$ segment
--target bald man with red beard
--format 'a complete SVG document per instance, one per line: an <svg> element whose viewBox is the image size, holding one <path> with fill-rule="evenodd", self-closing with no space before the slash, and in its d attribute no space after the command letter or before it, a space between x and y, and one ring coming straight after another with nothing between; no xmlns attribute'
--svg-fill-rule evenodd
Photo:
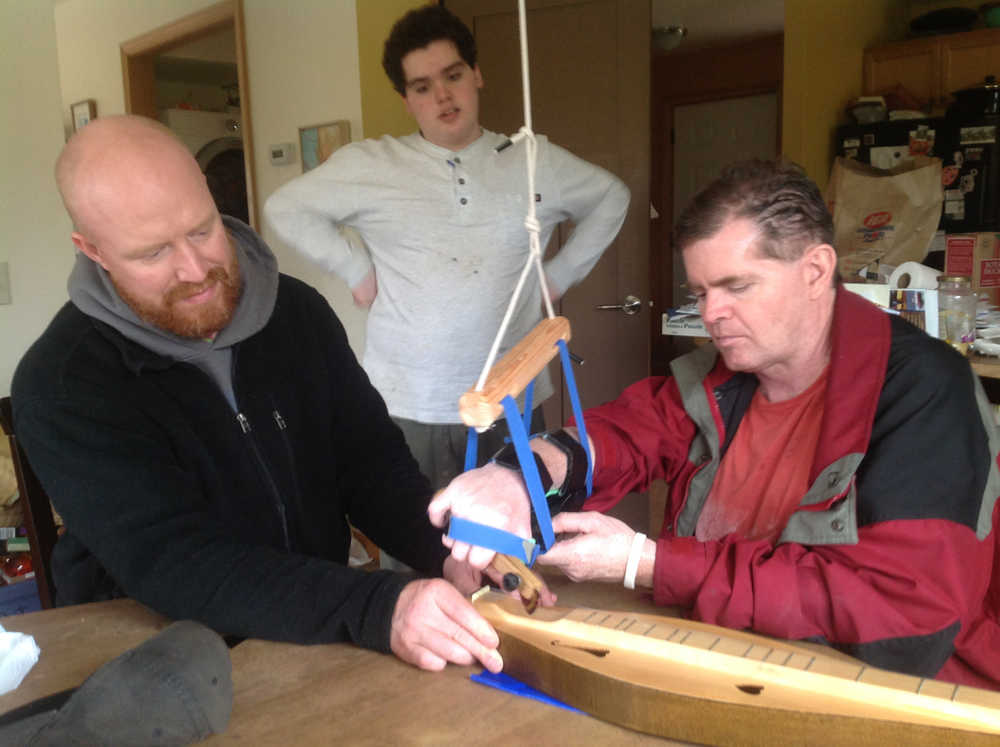
<svg viewBox="0 0 1000 747"><path fill-rule="evenodd" d="M166 127L139 116L99 118L71 138L56 164L57 183L74 227L71 238L78 251L66 303L14 373L12 399L17 433L38 476L67 526L52 555L57 605L129 596L174 619L195 619L229 635L305 643L351 641L428 669L478 661L495 672L501 668L497 635L462 595L479 586L479 573L445 555L440 533L425 517L430 488L349 347L343 327L322 296L308 285L280 273L273 253L248 225L218 212L196 161ZM422 575L355 570L347 565L351 531L351 523Z"/></svg>

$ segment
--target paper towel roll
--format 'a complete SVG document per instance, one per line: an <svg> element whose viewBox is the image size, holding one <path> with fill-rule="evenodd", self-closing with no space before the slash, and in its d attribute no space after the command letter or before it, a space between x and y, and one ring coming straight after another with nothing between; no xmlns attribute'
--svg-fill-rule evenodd
<svg viewBox="0 0 1000 747"><path fill-rule="evenodd" d="M913 261L907 261L898 266L889 277L889 288L936 289L938 285L938 278L942 272Z"/></svg>

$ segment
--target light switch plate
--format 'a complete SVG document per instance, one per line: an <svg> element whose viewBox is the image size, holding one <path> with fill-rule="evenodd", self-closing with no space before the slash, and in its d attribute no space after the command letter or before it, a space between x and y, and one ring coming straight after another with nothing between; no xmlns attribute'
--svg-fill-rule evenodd
<svg viewBox="0 0 1000 747"><path fill-rule="evenodd" d="M0 305L8 305L12 303L9 273L9 263L5 261L0 263Z"/></svg>
<svg viewBox="0 0 1000 747"><path fill-rule="evenodd" d="M281 143L269 146L269 151L270 161L272 165L284 165L292 163L295 155L295 147L293 143Z"/></svg>

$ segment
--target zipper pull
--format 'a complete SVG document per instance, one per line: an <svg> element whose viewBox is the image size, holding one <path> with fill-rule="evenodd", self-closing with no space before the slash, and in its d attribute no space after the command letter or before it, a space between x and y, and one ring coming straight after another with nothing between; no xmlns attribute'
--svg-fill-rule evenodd
<svg viewBox="0 0 1000 747"><path fill-rule="evenodd" d="M242 430L244 434L249 433L251 429L249 421L244 414L240 413L236 413L236 418L239 423Z"/></svg>
<svg viewBox="0 0 1000 747"><path fill-rule="evenodd" d="M273 409L272 414L274 419L278 427L282 431L286 429L286 424L284 420L279 411Z"/></svg>

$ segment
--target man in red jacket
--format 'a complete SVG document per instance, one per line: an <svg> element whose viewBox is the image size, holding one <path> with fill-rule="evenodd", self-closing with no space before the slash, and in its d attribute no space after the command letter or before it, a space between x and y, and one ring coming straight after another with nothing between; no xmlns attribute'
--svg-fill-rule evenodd
<svg viewBox="0 0 1000 747"><path fill-rule="evenodd" d="M733 165L695 198L676 224L675 244L683 254L688 281L713 342L671 363L672 376L648 378L629 387L618 399L584 413L595 486L584 513L559 513L553 521L554 532L568 536L538 558L576 580L601 580L650 589L658 603L687 607L698 620L785 638L823 641L878 667L1000 689L1000 579L997 544L998 442L988 403L967 361L946 345L840 287L831 218L817 187L797 168L787 164L756 161ZM500 461L458 478L430 507L431 520L441 526L450 514L528 536L530 518L523 481ZM531 441L563 497L580 492L587 455L569 428ZM631 491L644 491L657 478L671 485L664 523L655 541L602 513ZM454 556L484 567L493 552L448 540Z"/></svg>

